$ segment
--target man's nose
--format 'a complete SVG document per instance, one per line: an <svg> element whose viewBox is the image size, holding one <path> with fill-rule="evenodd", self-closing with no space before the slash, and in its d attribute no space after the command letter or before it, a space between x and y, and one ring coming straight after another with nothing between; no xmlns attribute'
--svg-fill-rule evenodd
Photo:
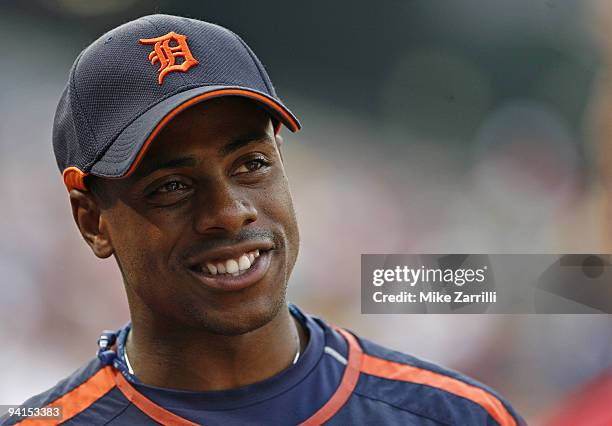
<svg viewBox="0 0 612 426"><path fill-rule="evenodd" d="M245 226L257 220L257 210L245 193L229 185L218 185L212 190L198 195L198 203L196 210L194 226L196 232L204 234L207 233L222 233L231 235L235 235Z"/></svg>

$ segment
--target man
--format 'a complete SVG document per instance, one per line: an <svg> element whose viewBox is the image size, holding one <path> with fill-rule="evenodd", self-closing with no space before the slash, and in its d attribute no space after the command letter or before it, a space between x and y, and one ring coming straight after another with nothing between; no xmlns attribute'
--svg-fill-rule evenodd
<svg viewBox="0 0 612 426"><path fill-rule="evenodd" d="M98 356L50 390L25 402L23 408L61 408L61 419L46 419L46 424L174 425L419 424L489 424L516 425L522 422L507 402L482 385L459 374L378 346L308 315L286 302L285 290L298 254L299 234L281 152L281 124L296 132L301 124L279 100L261 63L241 39L222 27L191 19L155 14L125 24L102 36L77 57L57 109L53 138L55 154L66 185L78 230L98 258L114 256L122 273L132 321L117 332L106 332L100 337ZM21 417L6 418L2 424L34 424L37 419Z"/></svg>

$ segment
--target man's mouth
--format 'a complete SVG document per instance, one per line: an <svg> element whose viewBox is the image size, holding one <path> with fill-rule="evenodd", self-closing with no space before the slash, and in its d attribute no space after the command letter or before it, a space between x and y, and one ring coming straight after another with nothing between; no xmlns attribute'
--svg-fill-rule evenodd
<svg viewBox="0 0 612 426"><path fill-rule="evenodd" d="M188 268L192 275L202 284L208 287L224 291L236 291L244 289L253 285L260 281L266 274L270 267L272 256L274 250L261 248L242 252L234 250L232 250L231 256L224 255L228 257L222 257L218 254L214 256L193 264Z"/></svg>
<svg viewBox="0 0 612 426"><path fill-rule="evenodd" d="M198 265L194 265L193 269L197 272L208 274L212 276L219 275L226 275L237 276L241 275L251 268L256 262L260 255L259 249L248 252L246 252L236 258L218 259L209 261Z"/></svg>

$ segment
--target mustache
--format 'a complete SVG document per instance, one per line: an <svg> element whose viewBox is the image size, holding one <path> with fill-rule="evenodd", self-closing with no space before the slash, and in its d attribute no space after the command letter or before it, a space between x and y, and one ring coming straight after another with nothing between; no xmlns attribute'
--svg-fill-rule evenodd
<svg viewBox="0 0 612 426"><path fill-rule="evenodd" d="M254 242L272 242L275 249L280 246L280 239L275 238L275 234L271 230L257 229L245 229L231 239L225 238L212 239L212 238L199 241L180 255L183 260L192 258L205 251L212 250L221 247L225 247L238 244L247 241Z"/></svg>

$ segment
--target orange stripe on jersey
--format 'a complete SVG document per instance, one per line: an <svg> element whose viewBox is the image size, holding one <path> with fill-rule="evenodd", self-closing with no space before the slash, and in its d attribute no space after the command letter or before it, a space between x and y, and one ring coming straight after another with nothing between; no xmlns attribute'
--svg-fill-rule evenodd
<svg viewBox="0 0 612 426"><path fill-rule="evenodd" d="M316 426L322 424L334 416L347 401L355 388L359 377L361 364L363 353L354 336L342 329L335 328L346 340L349 346L349 354L347 364L339 386L336 391L328 401L319 410L299 426Z"/></svg>
<svg viewBox="0 0 612 426"><path fill-rule="evenodd" d="M80 385L47 405L45 407L62 407L62 419L55 419L29 418L17 423L17 425L24 426L52 426L60 424L82 412L107 393L116 385L113 379L113 367L108 366L101 369Z"/></svg>
<svg viewBox="0 0 612 426"><path fill-rule="evenodd" d="M349 398L356 386L360 373L360 368L363 352L354 336L347 332L341 329L335 329L344 336L347 341L349 348L349 352L347 364L339 386L330 399L315 413L299 426L318 426L333 417ZM125 378L119 371L113 370L113 379L117 386L124 396L145 414L157 422L167 426L198 426L198 424L192 422L169 411L158 405L136 390Z"/></svg>
<svg viewBox="0 0 612 426"><path fill-rule="evenodd" d="M118 370L113 371L114 377L114 381L124 396L144 413L157 422L166 426L198 426L198 425L171 412L156 404L145 396L132 387Z"/></svg>
<svg viewBox="0 0 612 426"><path fill-rule="evenodd" d="M466 383L448 376L412 366L374 357L365 353L362 362L361 371L366 374L383 378L421 384L431 386L470 400L481 406L502 426L516 426L516 421L499 400L495 396L480 388Z"/></svg>

